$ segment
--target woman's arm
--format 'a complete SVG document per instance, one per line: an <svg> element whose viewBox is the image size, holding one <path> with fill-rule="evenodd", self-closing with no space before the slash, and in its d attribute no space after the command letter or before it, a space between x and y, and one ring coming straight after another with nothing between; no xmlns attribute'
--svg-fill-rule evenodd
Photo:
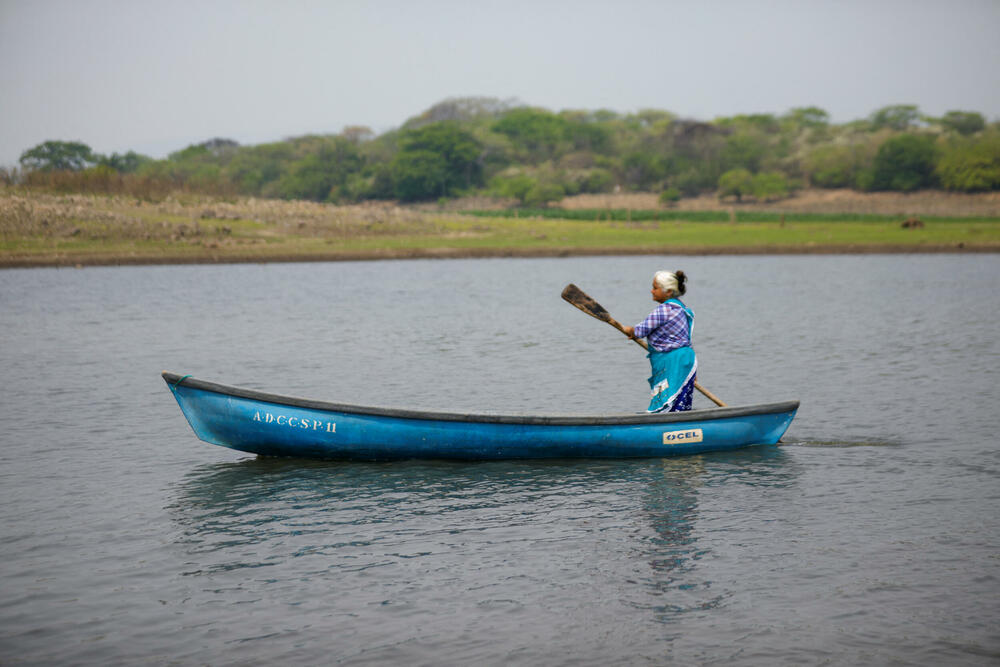
<svg viewBox="0 0 1000 667"><path fill-rule="evenodd" d="M659 304L642 322L633 327L625 327L631 337L636 338L645 338L654 330L663 324L667 318L667 309L663 304Z"/></svg>

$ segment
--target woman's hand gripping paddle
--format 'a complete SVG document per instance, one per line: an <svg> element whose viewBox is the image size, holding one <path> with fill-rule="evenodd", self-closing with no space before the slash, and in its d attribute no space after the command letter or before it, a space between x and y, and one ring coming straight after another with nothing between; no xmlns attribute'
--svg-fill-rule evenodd
<svg viewBox="0 0 1000 667"><path fill-rule="evenodd" d="M590 316L609 324L621 332L628 335L623 326L611 316L609 312L596 301L573 284L569 284L564 289L561 296L566 301ZM703 387L696 380L694 387L717 405L721 407L726 407L725 403ZM643 340L632 336L632 340L645 349L648 349L648 344Z"/></svg>

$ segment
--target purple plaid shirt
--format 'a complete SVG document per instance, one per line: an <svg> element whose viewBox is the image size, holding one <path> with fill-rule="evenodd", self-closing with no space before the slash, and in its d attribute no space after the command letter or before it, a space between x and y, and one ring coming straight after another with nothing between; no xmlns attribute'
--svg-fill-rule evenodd
<svg viewBox="0 0 1000 667"><path fill-rule="evenodd" d="M634 335L638 338L648 337L649 345L659 351L667 351L691 345L690 334L686 315L682 308L673 303L665 302L660 304L640 323L634 326Z"/></svg>

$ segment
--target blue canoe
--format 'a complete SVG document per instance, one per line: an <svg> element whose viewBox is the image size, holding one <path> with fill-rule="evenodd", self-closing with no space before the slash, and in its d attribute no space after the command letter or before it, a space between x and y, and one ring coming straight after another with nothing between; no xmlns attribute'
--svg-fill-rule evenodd
<svg viewBox="0 0 1000 667"><path fill-rule="evenodd" d="M799 405L798 401L661 414L624 414L603 416L462 414L349 405L277 395L205 381L164 371L163 376L196 435L206 442L264 456L354 460L433 459L600 458L659 457L729 450L752 445L777 443L790 424Z"/></svg>

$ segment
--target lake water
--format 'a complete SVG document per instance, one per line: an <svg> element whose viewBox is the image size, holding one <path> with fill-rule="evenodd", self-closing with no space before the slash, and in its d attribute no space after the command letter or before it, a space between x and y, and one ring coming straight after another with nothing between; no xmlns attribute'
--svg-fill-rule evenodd
<svg viewBox="0 0 1000 667"><path fill-rule="evenodd" d="M1000 343L1000 255L867 256L625 257L16 270L0 272L0 587L0 663L15 664L697 664L996 664L1000 658ZM798 398L803 404L782 446L663 460L345 463L258 459L196 440L159 374L162 369L267 391L352 403L467 411L604 413L643 410L648 363L638 346L559 299L564 284L575 282L625 323L635 323L650 311L649 277L661 267L688 272L701 384L733 406Z"/></svg>

